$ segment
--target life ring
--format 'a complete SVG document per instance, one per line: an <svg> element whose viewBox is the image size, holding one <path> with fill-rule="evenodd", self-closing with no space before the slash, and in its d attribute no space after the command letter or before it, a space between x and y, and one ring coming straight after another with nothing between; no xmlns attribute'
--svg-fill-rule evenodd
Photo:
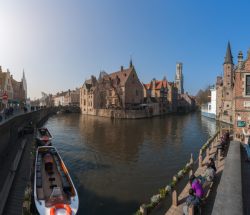
<svg viewBox="0 0 250 215"><path fill-rule="evenodd" d="M55 215L56 210L59 209L65 209L67 213L67 215L71 215L72 213L72 211L69 205L63 204L57 204L53 206L50 210L50 215Z"/></svg>
<svg viewBox="0 0 250 215"><path fill-rule="evenodd" d="M47 142L49 139L49 137L48 136L44 136L40 139L43 141Z"/></svg>

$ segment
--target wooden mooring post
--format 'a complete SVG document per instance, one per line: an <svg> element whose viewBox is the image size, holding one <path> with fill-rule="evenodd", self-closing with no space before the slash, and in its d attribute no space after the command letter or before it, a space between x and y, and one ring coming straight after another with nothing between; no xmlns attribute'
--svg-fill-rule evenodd
<svg viewBox="0 0 250 215"><path fill-rule="evenodd" d="M200 150L199 155L199 168L202 167L202 150Z"/></svg>
<svg viewBox="0 0 250 215"><path fill-rule="evenodd" d="M145 206L146 205L141 205L140 207L140 211L142 215L147 215L147 210Z"/></svg>
<svg viewBox="0 0 250 215"><path fill-rule="evenodd" d="M178 197L176 189L172 191L172 205L177 207L178 205Z"/></svg>

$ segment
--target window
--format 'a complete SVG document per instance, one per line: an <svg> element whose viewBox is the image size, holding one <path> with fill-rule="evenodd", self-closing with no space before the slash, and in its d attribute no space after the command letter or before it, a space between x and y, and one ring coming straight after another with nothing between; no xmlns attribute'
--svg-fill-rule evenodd
<svg viewBox="0 0 250 215"><path fill-rule="evenodd" d="M135 94L136 92L136 96L138 96L138 90L136 88Z"/></svg>
<svg viewBox="0 0 250 215"><path fill-rule="evenodd" d="M246 75L246 95L250 95L250 75Z"/></svg>

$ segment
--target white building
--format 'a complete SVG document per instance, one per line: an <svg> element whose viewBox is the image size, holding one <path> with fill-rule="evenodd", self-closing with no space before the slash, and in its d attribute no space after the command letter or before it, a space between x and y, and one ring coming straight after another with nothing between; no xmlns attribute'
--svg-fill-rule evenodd
<svg viewBox="0 0 250 215"><path fill-rule="evenodd" d="M217 88L214 87L210 88L211 94L211 101L209 102L203 106L202 106L201 110L201 114L204 116L215 119L216 117L216 89Z"/></svg>
<svg viewBox="0 0 250 215"><path fill-rule="evenodd" d="M53 98L54 102L54 106L64 106L68 105L68 102L66 100L68 99L65 99L65 97L67 93L68 92L64 92L56 94Z"/></svg>

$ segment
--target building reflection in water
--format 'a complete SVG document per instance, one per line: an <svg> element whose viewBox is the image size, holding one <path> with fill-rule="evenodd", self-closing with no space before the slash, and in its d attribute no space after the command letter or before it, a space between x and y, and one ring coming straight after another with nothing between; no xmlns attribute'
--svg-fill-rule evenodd
<svg viewBox="0 0 250 215"><path fill-rule="evenodd" d="M215 122L204 120L199 114L195 113L184 115L170 115L148 119L132 120L112 120L108 118L104 118L74 114L67 114L57 115L49 119L45 126L49 127L54 137L53 144L57 147L69 169L78 189L80 200L80 214L130 214L134 212L141 203L149 200L150 196L157 192L159 188L164 186L170 181L172 177L186 162L190 158L190 153L195 152L197 153L202 144L215 132L216 128ZM95 211L89 209L90 205L95 208ZM112 210L119 207L119 212Z"/></svg>

